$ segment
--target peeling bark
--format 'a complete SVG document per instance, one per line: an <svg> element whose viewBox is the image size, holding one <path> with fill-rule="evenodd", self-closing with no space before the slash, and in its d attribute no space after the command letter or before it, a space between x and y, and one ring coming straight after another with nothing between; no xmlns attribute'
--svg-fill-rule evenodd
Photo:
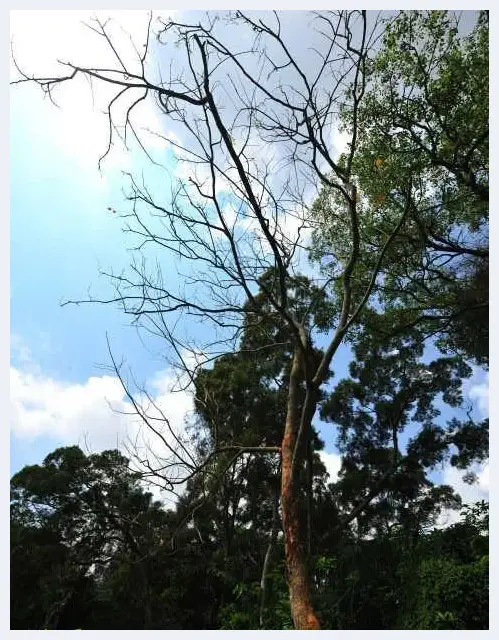
<svg viewBox="0 0 499 640"><path fill-rule="evenodd" d="M293 455L300 423L300 413L298 393L298 384L301 368L301 356L298 347L294 355L290 377L287 414L281 453L282 459L281 492L282 515L288 583L289 587L291 611L295 630L320 630L320 624L312 602L312 593L311 582L307 564L306 544L304 540L303 529L300 522L300 488L293 470Z"/></svg>

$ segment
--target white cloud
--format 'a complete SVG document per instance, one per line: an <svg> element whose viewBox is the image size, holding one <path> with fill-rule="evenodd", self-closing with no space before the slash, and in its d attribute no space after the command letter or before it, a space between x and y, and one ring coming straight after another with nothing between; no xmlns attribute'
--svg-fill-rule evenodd
<svg viewBox="0 0 499 640"><path fill-rule="evenodd" d="M351 141L352 135L345 131L339 131L338 126L333 126L332 131L331 140L334 151L333 158L334 156L336 160L343 153L345 153L348 149L348 145Z"/></svg>
<svg viewBox="0 0 499 640"><path fill-rule="evenodd" d="M487 381L480 384L475 384L471 386L468 391L468 394L471 400L476 401L477 408L482 418L488 417L489 411L488 407L489 405L489 394L488 373L487 375Z"/></svg>
<svg viewBox="0 0 499 640"><path fill-rule="evenodd" d="M472 484L465 483L463 479L465 472L449 465L444 468L442 483L452 486L457 493L461 496L463 504L472 504L478 501L489 499L489 462L480 465L475 464L468 470L477 476L477 481ZM478 367L473 367L473 375L463 381L463 395L472 401L479 418L483 419L488 416L488 403L489 373ZM442 513L437 526L448 526L460 520L459 511L447 510Z"/></svg>
<svg viewBox="0 0 499 640"><path fill-rule="evenodd" d="M91 451L119 448L127 455L127 444L137 446L140 453L152 459L173 461L173 455L158 437L154 435L136 415L117 377L109 375L93 376L81 383L69 383L46 376L33 364L29 350L21 346L24 363L18 358L19 365L10 367L11 422L10 430L18 438L32 441L37 438L46 437L57 440L61 447L78 443L82 446L88 445ZM180 446L175 437L185 439L185 418L192 409L192 397L186 392L172 392L173 380L168 372L163 371L156 374L150 383L152 405L143 395L137 395L155 428L160 430L166 441L175 450L180 452ZM178 465L170 469L178 477L183 477L186 468ZM153 492L156 498L160 497L160 491L154 488ZM163 415L168 419L169 427L162 419ZM13 342L20 343L16 337Z"/></svg>
<svg viewBox="0 0 499 640"><path fill-rule="evenodd" d="M104 38L91 32L84 23L92 25L92 18L96 17L104 23L110 17L108 26L114 37L121 37L118 49L126 64L135 62L131 49L123 45L128 38L124 31L129 33L138 44L143 39L146 32L148 13L140 10L132 11L52 10L15 10L11 12L10 29L14 44L14 50L20 58L21 63L28 61L32 67L33 73L57 73L60 69L57 60L65 61L69 59L76 64L85 64L89 66L105 66L106 62L112 59L112 54Z"/></svg>
<svg viewBox="0 0 499 640"><path fill-rule="evenodd" d="M131 71L137 70L138 57L133 44L141 51L147 29L148 12L144 11L42 11L12 11L10 27L14 53L20 68L28 74L44 77L66 73L57 60L65 61L90 67L116 67L118 63L104 38L93 32L83 24L95 16L103 22L110 18L108 26L114 44ZM77 163L78 168L92 173L101 187L106 185L97 172L97 161L106 149L108 134L108 116L104 113L110 100L116 93L115 88L95 81L91 87L84 77L78 77L70 82L59 85L54 92L54 98L61 109L57 110L47 101L43 102L41 92L32 87L15 87L13 95L13 117L21 118L27 127L35 126L33 138L38 136L37 131L44 131L57 151ZM164 146L160 139L144 132L145 128L161 132L160 114L153 101L141 102L134 111L133 124L144 135L148 145L153 147ZM116 144L103 165L104 169L130 169L131 161L121 144ZM116 123L122 124L126 109L140 94L129 92L131 96L115 106ZM18 76L11 63L11 75ZM165 11L161 15L171 15L173 11Z"/></svg>
<svg viewBox="0 0 499 640"><path fill-rule="evenodd" d="M473 365L471 377L464 380L463 383L463 395L471 400L480 418L486 418L489 414L489 372Z"/></svg>
<svg viewBox="0 0 499 640"><path fill-rule="evenodd" d="M124 417L111 411L106 401L112 402L118 410L125 410L124 394L118 380L112 376L91 377L83 384L73 384L61 382L37 373L27 372L11 366L10 376L11 408L12 412L11 429L17 437L31 439L42 436L56 437L64 444L72 444L87 434L93 448L97 450L115 447L117 440L125 437L129 421Z"/></svg>
<svg viewBox="0 0 499 640"><path fill-rule="evenodd" d="M126 443L135 443L140 451L159 458L172 458L166 448L133 413L133 407L128 400L119 380L113 375L92 376L80 383L70 383L45 375L34 361L30 350L19 336L12 336L11 340L16 356L16 366L10 367L11 433L28 443L38 438L48 437L57 441L60 447L78 443L84 448L87 444L91 451L119 448L127 455ZM148 383L152 405L143 395L138 397L153 425L160 428L168 443L178 451L179 447L172 434L184 439L186 420L193 409L192 396L186 391L172 392L175 380L169 370L157 372ZM341 463L340 455L322 451L320 455L333 483L337 478ZM151 485L150 489L157 500L168 498L156 487ZM171 429L165 428L163 416L168 419ZM181 473L183 469L175 468L172 473Z"/></svg>
<svg viewBox="0 0 499 640"><path fill-rule="evenodd" d="M477 482L470 484L464 482L463 477L464 473L463 471L449 465L445 467L443 474L442 484L450 485L461 496L463 504L472 504L478 501L489 499L489 463L487 462L482 465L475 465L469 470L477 475ZM438 526L443 527L453 524L460 519L460 510L445 510L441 515L438 522Z"/></svg>
<svg viewBox="0 0 499 640"><path fill-rule="evenodd" d="M480 489L488 494L489 490L490 483L489 468L489 463L487 462L479 473L478 476L478 481Z"/></svg>
<svg viewBox="0 0 499 640"><path fill-rule="evenodd" d="M326 469L330 477L328 481L332 483L337 481L339 472L341 467L341 456L337 454L329 452L324 451L320 451L319 454L322 461L326 468Z"/></svg>

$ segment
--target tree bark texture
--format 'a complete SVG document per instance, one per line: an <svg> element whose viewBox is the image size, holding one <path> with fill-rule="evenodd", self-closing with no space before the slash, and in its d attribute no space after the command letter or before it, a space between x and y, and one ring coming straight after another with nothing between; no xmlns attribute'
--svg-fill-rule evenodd
<svg viewBox="0 0 499 640"><path fill-rule="evenodd" d="M295 629L300 630L320 630L320 624L312 602L312 590L307 560L306 545L304 538L304 529L300 520L300 487L293 471L292 459L300 423L300 414L298 386L301 369L301 352L297 349L294 355L290 377L288 403L285 428L282 444L282 464L281 487L282 519L284 536L286 564L290 598L291 612Z"/></svg>

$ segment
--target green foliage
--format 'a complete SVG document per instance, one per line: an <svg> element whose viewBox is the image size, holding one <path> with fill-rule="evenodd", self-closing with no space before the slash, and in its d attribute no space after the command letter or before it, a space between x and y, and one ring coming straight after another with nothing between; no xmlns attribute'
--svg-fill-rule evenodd
<svg viewBox="0 0 499 640"><path fill-rule="evenodd" d="M488 629L488 539L485 528L487 505L479 503L463 512L461 521L445 529L437 529L413 539L400 530L368 539L346 540L330 549L329 555L316 557L314 568L318 609L325 625L331 629Z"/></svg>
<svg viewBox="0 0 499 640"><path fill-rule="evenodd" d="M122 493L126 494L124 460L116 451L100 456L83 456L70 447L66 458L64 448L47 457L44 466L28 467L12 478L15 485L11 527L11 584L12 628L73 628L248 629L259 629L260 573L269 532L255 526L236 526L230 549L219 546L221 531L214 528L213 514L224 504L216 501L210 508L196 514L196 529L184 527L177 535L176 551L163 543L184 515L181 506L174 513L155 506L134 512L133 518L143 521L145 528L133 530L142 554L138 558L118 526L109 524L108 543L115 534L117 544L103 558L100 546L86 547L85 563L79 554L79 536L67 528L69 538L62 537L64 515L39 508L52 496L51 504L68 505L63 486L51 474L81 469L91 457L95 469L105 460L106 474L122 478ZM335 486L318 485L314 498L315 551L311 563L317 607L325 628L339 629L450 628L482 629L488 627L488 504L484 502L465 508L460 521L448 528L412 536L412 529L393 527L367 539L340 528L335 515ZM268 578L268 595L265 611L265 629L292 629L281 543L277 544ZM86 497L87 485L98 486L88 469L83 482L70 490L73 514L78 514L77 503ZM122 522L127 521L126 500L121 496ZM30 510L28 503L36 494L38 511ZM144 596L151 613L145 625ZM130 473L128 489L135 487L135 475ZM62 494L45 493L48 486ZM142 507L148 503L148 495L143 494ZM93 511L87 511L90 529ZM20 509L19 494L26 509Z"/></svg>
<svg viewBox="0 0 499 640"><path fill-rule="evenodd" d="M464 37L459 34L453 13L443 11L402 11L387 26L380 50L368 66L370 70L365 95L359 107L358 142L352 166L352 180L357 184L361 260L353 273L353 294L358 300L366 289L381 248L400 220L410 190L411 200L400 230L386 251L376 283L377 296L374 305L363 315L373 335L382 331L385 335L418 324L423 332L438 335L437 345L444 351L457 351L480 364L488 363L488 15L482 11L472 32ZM352 240L344 204L336 191L323 187L312 210L320 225L313 237L311 256L328 275L334 275L351 254ZM341 126L348 131L352 126L353 110L344 109Z"/></svg>
<svg viewBox="0 0 499 640"><path fill-rule="evenodd" d="M322 403L321 418L337 426L337 445L343 456L340 478L334 489L336 498L346 517L362 495L373 497L357 518L357 524L365 534L373 527L380 531L396 526L416 531L434 523L442 509L459 507L459 499L450 488L433 486L427 475L445 460L464 470L476 462L482 462L488 456L488 420L477 423L470 419L461 422L455 418L443 424L439 419L441 412L436 403L444 403L456 408L462 403L462 381L471 374L471 368L459 357L441 357L429 362L422 360L424 344L418 332L408 335L396 337L377 346L370 335L358 338L354 351L355 359L350 366L351 377L340 381ZM399 443L406 440L405 451ZM410 429L410 438L404 435Z"/></svg>
<svg viewBox="0 0 499 640"><path fill-rule="evenodd" d="M144 622L147 617L147 578L144 560L152 544L157 544L159 530L165 521L158 505L139 485L139 476L128 469L128 460L115 450L87 456L77 447L59 448L44 459L43 464L26 467L13 476L11 483L11 519L13 531L11 556L13 628L75 628L74 618L86 621L95 601L97 585L92 576L98 576L102 568L113 562L119 562L125 553L136 583L140 585L136 616ZM36 594L31 611L21 605L27 584Z"/></svg>
<svg viewBox="0 0 499 640"><path fill-rule="evenodd" d="M234 601L221 609L220 616L221 629L233 630L254 629L259 629L258 611L258 607L260 591L260 584L256 582L254 583L237 583L233 589Z"/></svg>
<svg viewBox="0 0 499 640"><path fill-rule="evenodd" d="M260 600L261 594L259 582L245 583L239 582L233 587L233 601L221 608L219 619L221 629L239 630L248 629L261 629L259 620ZM284 572L284 564L280 561L268 575L268 598L266 604L265 624L263 629L287 630L293 629L288 593L287 586L283 578Z"/></svg>
<svg viewBox="0 0 499 640"><path fill-rule="evenodd" d="M310 435L309 468L301 471L300 510L311 531L309 567L322 628L339 629L484 629L488 627L488 504L466 506L460 521L443 530L435 527L442 510L459 508L461 500L451 487L434 483L429 474L446 462L464 471L488 458L488 420L443 419L441 408L462 409L464 380L472 374L469 362L488 364L488 14L481 11L472 32L462 37L451 12L404 11L389 20L378 53L365 61L368 72L365 94L358 107L357 141L350 177L358 190L359 256L351 275L353 309L373 284L373 296L346 335L354 355L347 378L318 393L321 417L335 429L342 463L338 480L330 484L318 453L324 446L314 429ZM290 327L271 300L283 295L278 270L270 268L257 280L256 307L246 306L237 351L218 358L211 367L198 370L194 379L196 420L191 433L203 471L191 478L173 510L154 501L118 450L86 456L77 446L57 449L39 465L26 466L11 479L11 627L17 629L260 629L262 567L271 540L275 538L263 616L265 629L292 629L280 524L271 536L280 477L278 452L234 456L231 447L279 447L282 441L294 340ZM288 306L310 336L337 327L344 282L339 276L354 250L349 213L338 191L323 187L311 210L317 224L309 252L327 277L322 289L300 274L286 279ZM311 349L298 390L299 405L305 397L305 369L323 356L321 349ZM341 110L341 127L349 132L353 125L353 110ZM349 161L345 154L337 162L345 170ZM428 357L429 338L437 352Z"/></svg>
<svg viewBox="0 0 499 640"><path fill-rule="evenodd" d="M469 564L460 564L453 560L440 558L431 558L422 561L412 586L418 594L417 599L412 603L411 612L408 616L405 628L414 629L488 629L488 611L489 565L488 556L484 556L479 560Z"/></svg>

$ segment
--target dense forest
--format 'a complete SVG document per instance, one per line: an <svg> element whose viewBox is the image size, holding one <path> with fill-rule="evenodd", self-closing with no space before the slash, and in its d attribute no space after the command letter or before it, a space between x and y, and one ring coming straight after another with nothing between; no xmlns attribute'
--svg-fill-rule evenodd
<svg viewBox="0 0 499 640"><path fill-rule="evenodd" d="M114 107L130 91L123 127L140 140L131 117L138 101L152 97L172 131L170 143L192 173L174 182L171 193L148 187L145 177L128 176L127 213L119 213L137 253L127 274L107 273L113 289L109 298L87 302L119 305L132 321L162 341L176 363L180 383L193 392L194 415L181 434L173 430L167 414L144 389L134 389L110 349L110 359L134 412L157 446L85 454L77 445L54 450L41 464L23 468L11 479L11 629L488 629L488 502L465 504L453 488L437 480L445 464L459 469L467 483L476 482L476 465L488 462L488 422L469 406L464 387L475 369L488 370L488 12L469 12L467 25L452 11L406 11L376 15L361 10L313 14L301 43L286 40L286 15L245 13L214 14L160 24L153 47L152 28L134 70L113 47L118 63L114 69L67 65L62 76L33 77L20 69L19 83L36 83L52 98L59 86L81 75L117 91L109 104L109 150L119 132ZM321 457L328 428L342 461L337 479L329 477ZM161 76L155 79L146 54L174 43L176 52ZM173 279L161 271L161 254L176 255L180 269ZM349 140L341 154L333 150L333 124ZM107 23L96 22L91 29L114 47ZM152 499L151 483L175 498L170 504ZM208 338L189 342L195 325L202 325ZM442 515L460 511L458 521L443 527ZM348 352L351 362L346 370L337 365L338 356ZM311 62L299 47L315 52Z"/></svg>
<svg viewBox="0 0 499 640"><path fill-rule="evenodd" d="M115 450L86 456L77 446L54 450L41 465L28 466L12 478L11 553L11 629L292 629L281 528L272 526L277 514L272 470L258 459L243 461L207 500L199 504L199 486L191 484L174 511L166 509L141 487L139 474L130 471L128 460ZM460 521L442 530L430 526L436 503L442 499L437 493L410 499L407 509L401 507L407 497L424 493L416 481L407 482L371 508L361 523L376 530L369 536L354 531L340 520L338 505L339 488L329 484L319 464L314 479L310 564L317 610L325 629L488 629L488 503L482 502L463 510Z"/></svg>

